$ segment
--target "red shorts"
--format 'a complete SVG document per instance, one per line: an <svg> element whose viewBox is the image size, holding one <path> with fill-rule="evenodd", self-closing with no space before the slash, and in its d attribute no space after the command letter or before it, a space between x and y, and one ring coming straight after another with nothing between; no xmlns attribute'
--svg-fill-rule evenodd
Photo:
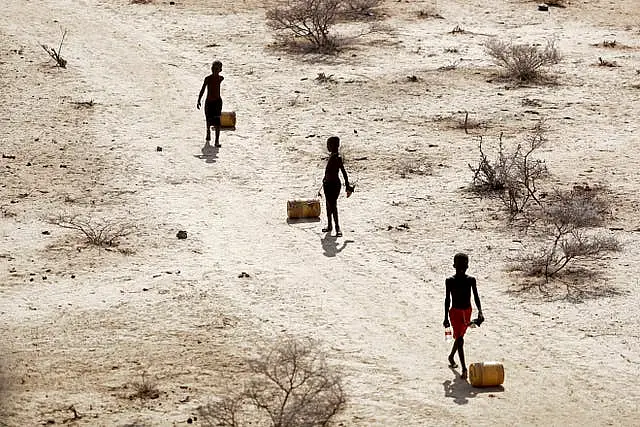
<svg viewBox="0 0 640 427"><path fill-rule="evenodd" d="M449 313L449 317L450 321L453 331L453 338L463 337L471 320L472 307L468 307L470 308L462 309L450 308Z"/></svg>

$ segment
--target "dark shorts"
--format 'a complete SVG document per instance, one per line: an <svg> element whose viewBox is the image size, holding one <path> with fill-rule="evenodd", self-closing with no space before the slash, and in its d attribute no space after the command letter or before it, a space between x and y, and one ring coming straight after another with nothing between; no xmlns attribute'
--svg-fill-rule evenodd
<svg viewBox="0 0 640 427"><path fill-rule="evenodd" d="M208 126L220 126L220 118L222 110L222 99L216 100L207 100L205 104L205 111L206 121Z"/></svg>
<svg viewBox="0 0 640 427"><path fill-rule="evenodd" d="M339 196L341 188L341 181L326 181L322 183L325 196L328 201L336 201Z"/></svg>
<svg viewBox="0 0 640 427"><path fill-rule="evenodd" d="M453 335L454 339L465 335L469 322L470 324L471 318L472 309L471 307L463 309L450 308L449 313L449 317L450 321L453 331Z"/></svg>

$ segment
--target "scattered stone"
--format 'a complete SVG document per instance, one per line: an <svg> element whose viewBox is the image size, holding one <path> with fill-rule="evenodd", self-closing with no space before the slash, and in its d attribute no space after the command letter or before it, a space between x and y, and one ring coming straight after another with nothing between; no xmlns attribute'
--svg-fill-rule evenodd
<svg viewBox="0 0 640 427"><path fill-rule="evenodd" d="M75 279L76 276L73 274L70 276L72 279Z"/></svg>
<svg viewBox="0 0 640 427"><path fill-rule="evenodd" d="M178 231L177 235L176 235L178 239L187 239L187 232L183 230L179 230L181 231Z"/></svg>
<svg viewBox="0 0 640 427"><path fill-rule="evenodd" d="M157 152L162 152L163 150L164 149L160 146L157 146L156 149Z"/></svg>
<svg viewBox="0 0 640 427"><path fill-rule="evenodd" d="M538 5L538 11L548 11L549 8L550 7L546 4L543 3Z"/></svg>
<svg viewBox="0 0 640 427"><path fill-rule="evenodd" d="M41 234L45 235L49 235L52 234L48 231L46 230L41 232L43 233Z"/></svg>
<svg viewBox="0 0 640 427"><path fill-rule="evenodd" d="M2 154L2 158L5 159L14 159L17 157L14 155L8 155Z"/></svg>
<svg viewBox="0 0 640 427"><path fill-rule="evenodd" d="M237 276L240 278L249 278L250 276L249 274L243 271L244 272L242 272Z"/></svg>

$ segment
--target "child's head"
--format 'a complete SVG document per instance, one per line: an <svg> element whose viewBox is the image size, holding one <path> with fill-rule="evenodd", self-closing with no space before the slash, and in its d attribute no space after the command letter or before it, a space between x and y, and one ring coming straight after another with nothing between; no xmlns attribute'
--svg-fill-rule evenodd
<svg viewBox="0 0 640 427"><path fill-rule="evenodd" d="M222 62L218 60L214 60L212 64L211 69L212 72L220 72L222 69Z"/></svg>
<svg viewBox="0 0 640 427"><path fill-rule="evenodd" d="M340 141L339 137L335 136L334 136L327 138L327 149L332 153L337 153L339 149Z"/></svg>
<svg viewBox="0 0 640 427"><path fill-rule="evenodd" d="M453 265L457 272L461 272L462 273L466 272L467 269L469 264L469 258L467 254L463 253L457 253L456 255L455 253Z"/></svg>

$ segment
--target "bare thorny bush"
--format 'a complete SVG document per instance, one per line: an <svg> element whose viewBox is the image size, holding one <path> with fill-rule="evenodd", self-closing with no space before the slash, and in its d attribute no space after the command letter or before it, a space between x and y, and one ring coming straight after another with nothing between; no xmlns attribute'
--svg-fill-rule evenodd
<svg viewBox="0 0 640 427"><path fill-rule="evenodd" d="M294 49L324 53L334 53L340 48L340 41L335 35L331 34L331 28L340 20L357 20L362 17L368 17L375 16L377 8L381 5L382 0L284 0L266 11L267 26L274 31L277 40L284 46Z"/></svg>
<svg viewBox="0 0 640 427"><path fill-rule="evenodd" d="M611 213L610 201L606 196L606 189L601 186L574 186L571 190L555 189L540 192L539 185L548 174L545 163L533 156L546 141L544 122L540 121L525 139L526 143L509 152L504 148L501 137L496 159L492 161L482 149L482 140L480 140L480 159L477 166L468 165L474 173L472 186L473 190L484 196L496 196L501 200L507 214L509 223L529 232L533 231L538 237L538 247L515 258L513 269L545 280L537 285L539 290L552 279L557 278L571 265L579 261L591 261L600 259L610 252L619 250L619 242L612 236L593 231L602 227Z"/></svg>
<svg viewBox="0 0 640 427"><path fill-rule="evenodd" d="M335 23L340 11L341 0L291 0L266 11L267 24L276 34L277 38L286 45L300 46L299 39L306 43L310 50L325 52L335 51L337 47L337 40L330 33L330 29Z"/></svg>
<svg viewBox="0 0 640 427"><path fill-rule="evenodd" d="M544 277L546 282L556 276L572 262L579 260L588 261L601 259L609 253L621 249L617 239L610 235L592 232L594 228L602 227L610 213L611 209L603 187L576 186L570 190L554 190L552 194L544 197L544 203L539 206L538 214L542 217L539 226L546 238L544 244L545 249L521 256L517 260L518 270L525 272L531 276Z"/></svg>
<svg viewBox="0 0 640 427"><path fill-rule="evenodd" d="M49 219L49 223L64 228L78 231L84 235L88 242L95 246L104 247L115 247L120 243L120 239L131 234L134 228L132 224L116 220L112 220L108 219L104 220L85 218L79 215L61 215Z"/></svg>
<svg viewBox="0 0 640 427"><path fill-rule="evenodd" d="M288 338L279 342L259 358L248 361L248 370L250 378L242 390L230 392L222 399L199 408L200 419L206 426L238 427L249 425L269 425L273 427L304 427L327 426L332 418L341 410L345 403L345 397L341 382L341 377L328 366L317 342L311 339L303 340Z"/></svg>
<svg viewBox="0 0 640 427"><path fill-rule="evenodd" d="M520 143L511 151L507 151L502 140L502 133L499 137L497 154L495 160L489 159L483 149L483 137L479 137L480 160L477 166L468 165L473 173L472 185L475 191L485 195L497 196L501 200L509 215L509 221L513 222L522 216L527 214L527 207L531 200L537 197L537 182L549 175L545 162L534 158L534 153L547 142L545 134L546 130L544 121L538 121L530 133L524 137L524 143Z"/></svg>
<svg viewBox="0 0 640 427"><path fill-rule="evenodd" d="M56 49L45 44L41 44L41 47L55 60L57 65L61 68L66 68L67 60L61 56L61 52L64 41L69 30L64 29L66 30L62 30L62 34L58 49Z"/></svg>
<svg viewBox="0 0 640 427"><path fill-rule="evenodd" d="M545 80L546 76L543 71L547 68L559 62L561 58L553 40L548 40L543 48L534 45L518 44L504 42L496 39L491 39L485 43L485 49L496 65L505 69L507 77L514 79L521 82L532 82Z"/></svg>

